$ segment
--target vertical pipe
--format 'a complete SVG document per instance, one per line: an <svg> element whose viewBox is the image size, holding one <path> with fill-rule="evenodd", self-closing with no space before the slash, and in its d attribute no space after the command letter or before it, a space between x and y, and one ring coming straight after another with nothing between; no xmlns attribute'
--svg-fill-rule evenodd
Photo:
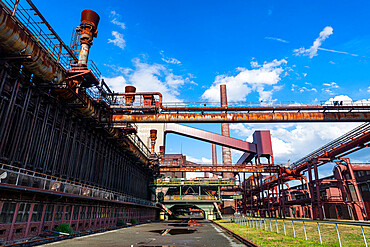
<svg viewBox="0 0 370 247"><path fill-rule="evenodd" d="M9 101L9 104L6 112L4 117L5 121L0 125L0 151L2 150L4 145L7 143L6 140L9 133L8 128L10 124L14 107L17 97L19 91L20 83L18 79L17 79L14 84L13 86L11 98Z"/></svg>
<svg viewBox="0 0 370 247"><path fill-rule="evenodd" d="M308 163L308 170L309 184L308 182L309 192L310 192L309 195L311 200L311 204L310 208L311 218L314 219L316 218L315 201L313 186L312 169L311 163L309 161Z"/></svg>
<svg viewBox="0 0 370 247"><path fill-rule="evenodd" d="M21 123L23 128L25 127L25 123L24 120L26 116L28 109L30 100L32 93L32 88L28 88L25 99L22 109L21 118L20 117L19 126ZM20 126L18 127L19 131L16 134L16 138L15 136L16 141L15 146L12 151L10 155L10 161L13 162L17 160L18 157L19 159L18 151L20 140L25 134L22 133L24 133Z"/></svg>
<svg viewBox="0 0 370 247"><path fill-rule="evenodd" d="M217 148L216 144L212 144L212 165L215 165L213 166L217 165ZM211 178L217 178L218 176L216 174L212 174ZM209 174L210 173L206 173L207 176L205 177L209 177Z"/></svg>
<svg viewBox="0 0 370 247"><path fill-rule="evenodd" d="M315 183L316 189L317 207L317 208L319 212L319 216L320 220L323 220L323 213L321 205L320 185L320 182L318 173L318 169L317 162L315 162L314 165Z"/></svg>

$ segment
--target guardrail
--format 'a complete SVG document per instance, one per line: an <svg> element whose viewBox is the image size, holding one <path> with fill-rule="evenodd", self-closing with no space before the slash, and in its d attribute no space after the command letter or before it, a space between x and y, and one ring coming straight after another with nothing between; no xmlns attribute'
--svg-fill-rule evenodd
<svg viewBox="0 0 370 247"><path fill-rule="evenodd" d="M370 224L363 222L329 221L320 221L300 219L290 219L253 217L245 215L235 215L230 218L226 219L246 227L249 227L269 232L275 232L279 234L283 234L286 236L291 235L295 238L302 238L302 239L315 241L319 240L320 244L332 244L335 242L340 246L359 246L362 237L362 242L366 247L368 246L367 242L366 233L370 236ZM349 240L350 244L346 242L347 234L353 234Z"/></svg>
<svg viewBox="0 0 370 247"><path fill-rule="evenodd" d="M370 106L370 101L362 100L355 101L349 100L339 101L336 100L332 101L239 101L235 102L235 101L228 102L228 107L258 107L271 106L275 107L294 106ZM163 102L163 107L200 107L198 108L206 107L220 107L221 103L219 102Z"/></svg>
<svg viewBox="0 0 370 247"><path fill-rule="evenodd" d="M364 133L368 133L370 130L370 123L364 123L347 133L334 140L320 148L311 153L299 160L295 162L291 165L291 168L295 168L303 164L308 161L318 157L326 153L327 152L332 150L343 145L364 134Z"/></svg>
<svg viewBox="0 0 370 247"><path fill-rule="evenodd" d="M31 35L35 42L40 43L43 49L44 49L54 58L56 62L60 64L66 69L67 69L72 61L77 61L77 59L70 48L66 45L52 28L46 20L41 14L31 1L21 1L9 0L0 0L0 4L4 6L6 11L10 14L15 17L20 21L19 25L26 30L25 31Z"/></svg>
<svg viewBox="0 0 370 247"><path fill-rule="evenodd" d="M0 183L19 186L24 186L37 189L54 192L60 192L82 196L116 201L133 203L148 206L155 206L154 202L138 198L125 194L95 186L83 184L81 183L41 173L1 163L0 164Z"/></svg>
<svg viewBox="0 0 370 247"><path fill-rule="evenodd" d="M158 179L152 184L155 185L235 185L235 179L190 179L172 178L161 178L163 179Z"/></svg>
<svg viewBox="0 0 370 247"><path fill-rule="evenodd" d="M203 195L167 195L165 196L164 197L164 202L167 201L171 201L176 200L174 201L183 200L206 200L219 201L220 199L215 196Z"/></svg>

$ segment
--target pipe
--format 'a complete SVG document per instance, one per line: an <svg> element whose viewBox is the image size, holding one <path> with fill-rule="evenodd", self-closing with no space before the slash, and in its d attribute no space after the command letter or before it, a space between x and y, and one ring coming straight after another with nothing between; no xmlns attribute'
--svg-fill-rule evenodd
<svg viewBox="0 0 370 247"><path fill-rule="evenodd" d="M243 123L252 122L370 122L370 112L294 112L257 112L251 113L241 112L231 113L227 113L168 113L146 114L126 114L114 113L112 117L113 123L116 123L116 127L118 127L120 122L126 123L127 122L131 123L133 122L140 123L190 123L188 122L197 123L213 123L232 122L234 123L239 122Z"/></svg>
<svg viewBox="0 0 370 247"><path fill-rule="evenodd" d="M4 8L0 7L0 45L9 53L17 56L19 55L32 56L32 62L24 63L24 67L37 77L44 81L51 81L55 83L59 83L63 81L66 76L64 68L59 64L55 60L47 51L36 42L34 37L26 31L24 26L16 22L5 12Z"/></svg>
<svg viewBox="0 0 370 247"><path fill-rule="evenodd" d="M157 137L157 130L155 129L151 129L150 132L151 148L151 153L154 154L155 152L155 145Z"/></svg>
<svg viewBox="0 0 370 247"><path fill-rule="evenodd" d="M97 35L97 27L100 19L99 15L95 12L91 10L83 10L81 14L81 23L78 29L81 33L80 41L81 43L81 47L79 57L78 64L82 65L86 65L88 60L89 50L91 46L93 43L93 38L98 36Z"/></svg>
<svg viewBox="0 0 370 247"><path fill-rule="evenodd" d="M336 110L340 109L345 110L361 109L368 110L370 109L370 105L354 105L332 106L333 105L323 106L263 106L251 107L247 106L243 107L225 106L201 106L197 107L181 106L176 106L172 107L163 105L163 95L159 92L137 92L139 93L131 92L124 93L113 93L109 95L116 96L126 96L133 95L137 96L144 95L151 95L155 96L155 95L159 96L158 105L158 109L165 111L190 111L188 112L197 111L201 111L205 112L212 111L248 111L246 112L255 111L272 111L270 112L279 111L317 111ZM120 106L115 107L113 104L112 108L120 108ZM141 106L140 109L144 109Z"/></svg>

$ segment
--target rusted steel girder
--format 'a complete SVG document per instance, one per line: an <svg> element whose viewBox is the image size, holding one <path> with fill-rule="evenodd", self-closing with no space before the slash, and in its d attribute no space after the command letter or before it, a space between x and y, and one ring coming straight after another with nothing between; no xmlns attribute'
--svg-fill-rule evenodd
<svg viewBox="0 0 370 247"><path fill-rule="evenodd" d="M189 122L196 123L215 122L219 123L226 122L232 123L241 122L363 122L370 121L370 109L369 112L272 112L244 113L237 112L237 113L180 113L170 113L148 114L113 114L112 121L114 127L120 127L120 123L177 123L184 123Z"/></svg>
<svg viewBox="0 0 370 247"><path fill-rule="evenodd" d="M176 124L170 124L165 124L165 133L172 133L204 141L223 146L236 149L241 151L253 153L257 153L257 143L251 143L241 140L218 134L203 130L182 125ZM227 163L228 165L232 163Z"/></svg>
<svg viewBox="0 0 370 247"><path fill-rule="evenodd" d="M270 168L266 167L262 168L258 167L249 167L245 168L237 167L178 167L180 168L172 167L160 167L160 172L223 172L238 173L242 172L251 173L278 173L279 169L280 168Z"/></svg>

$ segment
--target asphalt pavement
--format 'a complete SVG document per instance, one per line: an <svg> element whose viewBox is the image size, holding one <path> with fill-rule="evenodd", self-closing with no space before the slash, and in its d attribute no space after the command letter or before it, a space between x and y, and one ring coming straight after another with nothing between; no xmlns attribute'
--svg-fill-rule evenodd
<svg viewBox="0 0 370 247"><path fill-rule="evenodd" d="M234 247L245 246L228 235L222 229L208 221L189 222L186 220L181 221L170 221L150 223L94 234L61 241L43 245L44 246L66 247L83 246L93 247L110 246L114 247L117 246L137 247L136 246L166 247L179 246L177 247L188 246L207 246Z"/></svg>

